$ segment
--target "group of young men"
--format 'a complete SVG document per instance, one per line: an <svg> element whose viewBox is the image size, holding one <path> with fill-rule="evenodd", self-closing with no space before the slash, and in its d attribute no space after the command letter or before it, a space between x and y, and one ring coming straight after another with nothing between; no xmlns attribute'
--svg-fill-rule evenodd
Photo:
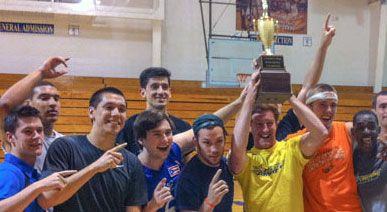
<svg viewBox="0 0 387 212"><path fill-rule="evenodd" d="M244 200L244 210L252 211L387 211L387 149L384 143L387 139L387 92L382 92L375 96L373 103L374 111L362 111L354 115L353 123L333 122L338 101L337 91L328 84L317 84L322 72L326 53L336 30L328 25L329 15L324 26L323 36L315 60L305 78L302 88L297 97L293 96L288 98L292 107L280 122L277 105L255 103L260 84L259 70L252 75L252 80L237 99L214 113L199 116L192 125L166 112L170 96L170 72L163 68L148 68L140 74L141 95L146 101L146 111L126 119L127 103L122 92L114 87L101 88L92 95L89 102L89 116L93 127L87 135L64 136L54 130L60 111L60 100L58 90L44 79L59 77L68 71L57 68L61 63L66 67L67 58L56 57L50 58L39 68L8 89L0 99L1 127L4 131L3 148L6 152L4 161L0 166L0 211L43 211L47 209L61 211L232 211L234 178L241 184ZM233 134L232 145L228 159L223 157L227 133L223 124L239 111ZM186 164L183 157L195 150L196 154Z"/></svg>

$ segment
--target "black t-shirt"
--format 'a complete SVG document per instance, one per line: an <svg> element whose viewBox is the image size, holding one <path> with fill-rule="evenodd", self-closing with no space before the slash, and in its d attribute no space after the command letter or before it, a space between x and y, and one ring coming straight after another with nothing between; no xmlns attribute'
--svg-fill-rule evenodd
<svg viewBox="0 0 387 212"><path fill-rule="evenodd" d="M139 114L135 114L127 119L124 127L119 133L117 137L116 142L119 144L127 142L128 144L125 148L134 154L137 155L140 153L141 148L139 144L135 139L133 128L133 127L135 120ZM174 124L175 125L175 129L173 131L173 135L175 135L179 133L184 132L190 129L192 129L191 128L190 124L181 119L171 115L169 115L169 117Z"/></svg>
<svg viewBox="0 0 387 212"><path fill-rule="evenodd" d="M93 177L84 185L68 200L58 206L54 207L54 211L88 211L92 212L97 211L125 211L127 206L137 206L147 204L147 196L146 183L141 164L135 155L124 149L119 152L125 157L122 163L123 167L119 167L114 169L110 169L102 173L97 174ZM99 149L90 143L85 136L66 136L57 139L49 148L45 162L42 175L47 176L54 172L66 170L81 170L95 161L103 155L104 151Z"/></svg>
<svg viewBox="0 0 387 212"><path fill-rule="evenodd" d="M382 149L382 145L378 141L371 155L365 154L359 151L358 147L355 147L353 155L353 159L355 175L356 176L358 189L361 201L362 201L363 211L367 212L370 211L387 211L387 162L377 157L377 153L381 153Z"/></svg>
<svg viewBox="0 0 387 212"><path fill-rule="evenodd" d="M277 140L280 141L284 140L288 135L295 133L304 128L299 121L293 110L294 109L289 109L286 114L279 123L277 128L276 137Z"/></svg>
<svg viewBox="0 0 387 212"><path fill-rule="evenodd" d="M234 190L234 185L233 176L229 170L225 159L223 158L219 167L210 167L202 163L197 155L186 165L186 166L181 174L178 182L177 183L175 196L176 200L176 210L191 210L198 211L200 208L205 198L207 197L209 185L213 177L218 169L223 169L219 179L224 180L227 184L229 188L229 192L224 196L222 200L214 209L214 211L225 212L232 211L232 207Z"/></svg>

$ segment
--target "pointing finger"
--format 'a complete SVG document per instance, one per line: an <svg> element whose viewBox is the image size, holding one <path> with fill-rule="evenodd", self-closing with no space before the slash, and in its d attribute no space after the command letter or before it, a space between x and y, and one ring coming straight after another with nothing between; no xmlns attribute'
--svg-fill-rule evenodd
<svg viewBox="0 0 387 212"><path fill-rule="evenodd" d="M166 182L166 178L163 178L157 185L155 190L160 190L165 186Z"/></svg>
<svg viewBox="0 0 387 212"><path fill-rule="evenodd" d="M122 143L124 144L121 144L112 148L111 150L110 148L110 151L115 152L119 151L126 147L127 145L127 143Z"/></svg>
<svg viewBox="0 0 387 212"><path fill-rule="evenodd" d="M329 20L331 16L331 14L328 14L326 18L325 25L324 24L324 28L327 32L329 29Z"/></svg>
<svg viewBox="0 0 387 212"><path fill-rule="evenodd" d="M210 185L212 185L216 183L217 182L222 171L221 168L220 170L219 168L213 177L210 183Z"/></svg>

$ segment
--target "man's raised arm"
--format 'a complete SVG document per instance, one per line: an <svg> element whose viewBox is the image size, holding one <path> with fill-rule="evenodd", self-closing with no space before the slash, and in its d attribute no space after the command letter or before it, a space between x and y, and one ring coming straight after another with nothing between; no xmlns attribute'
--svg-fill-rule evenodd
<svg viewBox="0 0 387 212"><path fill-rule="evenodd" d="M246 153L246 149L248 142L248 136L250 128L251 119L253 106L255 102L256 96L260 81L257 80L259 76L259 72L255 72L252 76L250 83L247 89L247 94L236 122L234 129L232 140L230 160L230 170L235 174L239 174L243 170L246 163L247 158Z"/></svg>
<svg viewBox="0 0 387 212"><path fill-rule="evenodd" d="M304 79L302 88L297 97L301 102L305 102L306 100L306 95L309 89L316 85L319 81L321 76L325 60L326 55L328 48L330 45L335 34L335 29L334 27L329 25L330 14L328 14L325 21L323 28L323 33L319 47L313 62Z"/></svg>
<svg viewBox="0 0 387 212"><path fill-rule="evenodd" d="M238 112L241 107L243 102L246 97L247 92L247 88L244 88L241 93L239 97L232 102L212 113L222 119L224 123L225 123ZM193 151L195 146L192 139L194 136L193 130L191 129L189 130L178 134L173 136L173 141L179 145L181 149L183 154Z"/></svg>
<svg viewBox="0 0 387 212"><path fill-rule="evenodd" d="M308 133L303 136L301 140L301 150L305 157L309 157L313 155L319 148L323 143L329 133L327 129L309 107L293 96L289 100L293 109L297 115L298 118L304 126L308 129Z"/></svg>
<svg viewBox="0 0 387 212"><path fill-rule="evenodd" d="M62 64L67 67L66 61L70 58L56 57L49 57L43 64L43 65L10 87L4 94L0 99L0 109L5 115L10 110L15 107L21 104L24 100L28 98L32 90L40 80L46 79L55 78L63 75L67 73L67 70L58 70L54 69L59 65Z"/></svg>

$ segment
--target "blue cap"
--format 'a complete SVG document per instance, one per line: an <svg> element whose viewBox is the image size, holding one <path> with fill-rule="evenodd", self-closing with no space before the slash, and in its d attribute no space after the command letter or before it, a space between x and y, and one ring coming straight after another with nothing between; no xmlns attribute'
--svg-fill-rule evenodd
<svg viewBox="0 0 387 212"><path fill-rule="evenodd" d="M218 117L218 116L211 114L206 114L197 118L194 122L192 127L195 135L202 129L205 128L213 127L218 126L223 128L224 130L224 125L223 120Z"/></svg>

